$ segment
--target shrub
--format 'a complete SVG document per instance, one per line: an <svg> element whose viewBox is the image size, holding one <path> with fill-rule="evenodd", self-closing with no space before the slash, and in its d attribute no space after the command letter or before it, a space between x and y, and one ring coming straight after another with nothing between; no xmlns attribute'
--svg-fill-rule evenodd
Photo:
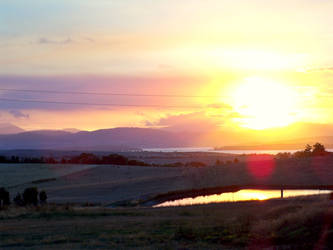
<svg viewBox="0 0 333 250"><path fill-rule="evenodd" d="M292 157L290 156L292 156L290 152L281 152L277 154L276 157L278 159L288 159Z"/></svg>
<svg viewBox="0 0 333 250"><path fill-rule="evenodd" d="M15 204L15 205L20 206L24 206L24 202L22 198L22 195L19 193L17 193L17 194L14 198L13 200Z"/></svg>
<svg viewBox="0 0 333 250"><path fill-rule="evenodd" d="M325 145L319 144L321 143L317 143L313 145L312 155L313 154L315 156L321 155L325 155L327 152L324 146Z"/></svg>
<svg viewBox="0 0 333 250"><path fill-rule="evenodd" d="M205 163L192 161L193 162L189 162L184 165L187 167L206 167L206 164Z"/></svg>
<svg viewBox="0 0 333 250"><path fill-rule="evenodd" d="M44 190L40 192L39 195L40 204L44 205L45 204L47 203L47 198L48 198L46 193Z"/></svg>
<svg viewBox="0 0 333 250"><path fill-rule="evenodd" d="M317 143L312 146L311 147L308 143L306 146L305 150L301 151L298 151L293 154L294 157L297 158L302 158L314 156L323 156L329 154L326 150L323 144L317 142Z"/></svg>
<svg viewBox="0 0 333 250"><path fill-rule="evenodd" d="M38 191L36 187L25 188L23 195L23 200L25 205L33 205L37 206L38 202Z"/></svg>
<svg viewBox="0 0 333 250"><path fill-rule="evenodd" d="M4 188L0 188L0 209L2 206L6 206L10 205L10 196L8 191Z"/></svg>
<svg viewBox="0 0 333 250"><path fill-rule="evenodd" d="M216 160L215 165L216 166L220 166L224 165L224 162L219 160L220 159Z"/></svg>

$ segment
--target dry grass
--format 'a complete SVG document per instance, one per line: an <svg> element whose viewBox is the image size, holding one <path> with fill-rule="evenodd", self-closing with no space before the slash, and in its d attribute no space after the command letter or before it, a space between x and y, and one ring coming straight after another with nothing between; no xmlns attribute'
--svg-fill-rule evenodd
<svg viewBox="0 0 333 250"><path fill-rule="evenodd" d="M71 165L23 165L0 166L0 183L5 186L16 186L8 189L13 197L18 192L22 192L26 187L35 186L46 191L51 202L65 203L69 202L82 203L88 202L108 204L126 200L142 200L160 194L182 190L199 189L215 187L254 185L272 185L307 186L313 188L317 186L325 186L333 184L333 156L300 159L273 160L272 168L269 175L263 178L255 175L249 166L249 162L267 160L259 158L251 159L247 162L243 160L238 163L220 166L210 166L202 168L179 168L124 166L115 166L107 165L103 166ZM197 160L198 155L193 153L193 161ZM212 156L215 160L218 156ZM53 181L44 181L48 179Z"/></svg>
<svg viewBox="0 0 333 250"><path fill-rule="evenodd" d="M18 249L23 248L64 249L95 248L138 249L211 249L231 248L235 249L279 246L283 249L312 249L316 246L325 246L329 248L333 246L332 237L333 208L331 203L326 200L318 199L294 199L292 200L219 204L204 206L153 209L149 208L123 208L115 209L93 208L80 208L61 206L55 206L36 209L12 209L0 212L1 249L8 247Z"/></svg>

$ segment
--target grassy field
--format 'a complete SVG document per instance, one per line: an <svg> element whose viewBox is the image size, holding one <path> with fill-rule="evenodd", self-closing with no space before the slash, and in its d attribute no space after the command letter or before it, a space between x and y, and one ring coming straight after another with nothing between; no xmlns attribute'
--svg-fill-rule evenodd
<svg viewBox="0 0 333 250"><path fill-rule="evenodd" d="M93 165L72 165L50 164L0 164L0 186L9 187L20 185L37 181L45 179L49 179L56 178L84 170L94 167Z"/></svg>
<svg viewBox="0 0 333 250"><path fill-rule="evenodd" d="M302 198L287 200L274 200L262 202L251 202L216 204L202 206L167 208L122 208L116 209L94 208L77 208L62 206L53 206L35 209L16 208L6 211L0 211L0 248L27 249L80 249L84 248L125 249L256 249L275 247L279 249L331 249L333 245L333 206L326 196L314 198Z"/></svg>
<svg viewBox="0 0 333 250"><path fill-rule="evenodd" d="M7 187L12 197L18 192L22 192L26 187L36 186L40 190L46 190L50 202L65 203L84 203L88 202L93 203L108 204L125 201L145 200L158 195L181 190L212 188L218 187L260 185L277 186L299 186L313 188L317 186L328 186L333 184L333 156L321 157L313 157L305 159L296 159L276 160L271 157L257 157L243 157L239 163L232 163L219 166L195 167L151 167L129 166L101 165L64 165L58 164L54 165L42 164L0 165L0 186ZM196 160L194 152L192 160Z"/></svg>
<svg viewBox="0 0 333 250"><path fill-rule="evenodd" d="M326 196L256 202L230 203L189 207L165 208L110 208L72 207L64 205L56 205L40 208L16 208L0 211L0 249L10 248L17 249L75 249L84 248L129 249L258 249L275 246L279 249L333 249L333 205ZM299 185L313 187L321 185L331 185L333 181L333 156L304 159L277 160L268 158L260 159L243 159L238 163L198 168L184 167L177 168L104 165L100 166L88 165L0 165L0 179L13 195L27 187L36 186L47 191L49 202L64 203L78 203L95 202L106 204L122 201L135 201L176 191L217 187L256 185ZM258 169L267 175L257 175L252 169Z"/></svg>

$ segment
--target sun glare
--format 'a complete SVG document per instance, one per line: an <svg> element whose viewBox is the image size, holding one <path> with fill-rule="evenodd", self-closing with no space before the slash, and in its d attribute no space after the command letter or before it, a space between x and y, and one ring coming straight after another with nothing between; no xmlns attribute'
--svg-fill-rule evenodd
<svg viewBox="0 0 333 250"><path fill-rule="evenodd" d="M219 65L221 67L229 67L238 69L255 70L284 70L289 69L302 68L307 61L307 57L305 54L289 53L276 52L267 50L244 49L240 48L230 48L226 49L220 48L216 48L209 51L209 55L213 58L215 64ZM222 57L225 60L221 60Z"/></svg>
<svg viewBox="0 0 333 250"><path fill-rule="evenodd" d="M246 79L234 92L233 100L234 104L233 105L235 110L239 113L241 117L236 119L236 122L245 127L258 130L270 128L286 126L296 121L295 115L297 99L296 93L290 88L285 85L272 81L256 77L252 77Z"/></svg>

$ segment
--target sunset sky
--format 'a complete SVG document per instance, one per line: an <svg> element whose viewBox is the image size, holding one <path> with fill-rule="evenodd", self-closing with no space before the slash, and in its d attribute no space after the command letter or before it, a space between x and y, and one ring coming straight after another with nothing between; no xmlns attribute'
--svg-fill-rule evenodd
<svg viewBox="0 0 333 250"><path fill-rule="evenodd" d="M199 130L236 130L248 129L261 130L284 127L297 123L310 123L333 124L333 1L323 0L268 1L264 0L239 1L207 0L164 1L158 0L47 0L0 0L0 113L1 123L11 123L28 130L74 128L90 130L123 126ZM42 92L12 91L14 90L37 90Z"/></svg>

